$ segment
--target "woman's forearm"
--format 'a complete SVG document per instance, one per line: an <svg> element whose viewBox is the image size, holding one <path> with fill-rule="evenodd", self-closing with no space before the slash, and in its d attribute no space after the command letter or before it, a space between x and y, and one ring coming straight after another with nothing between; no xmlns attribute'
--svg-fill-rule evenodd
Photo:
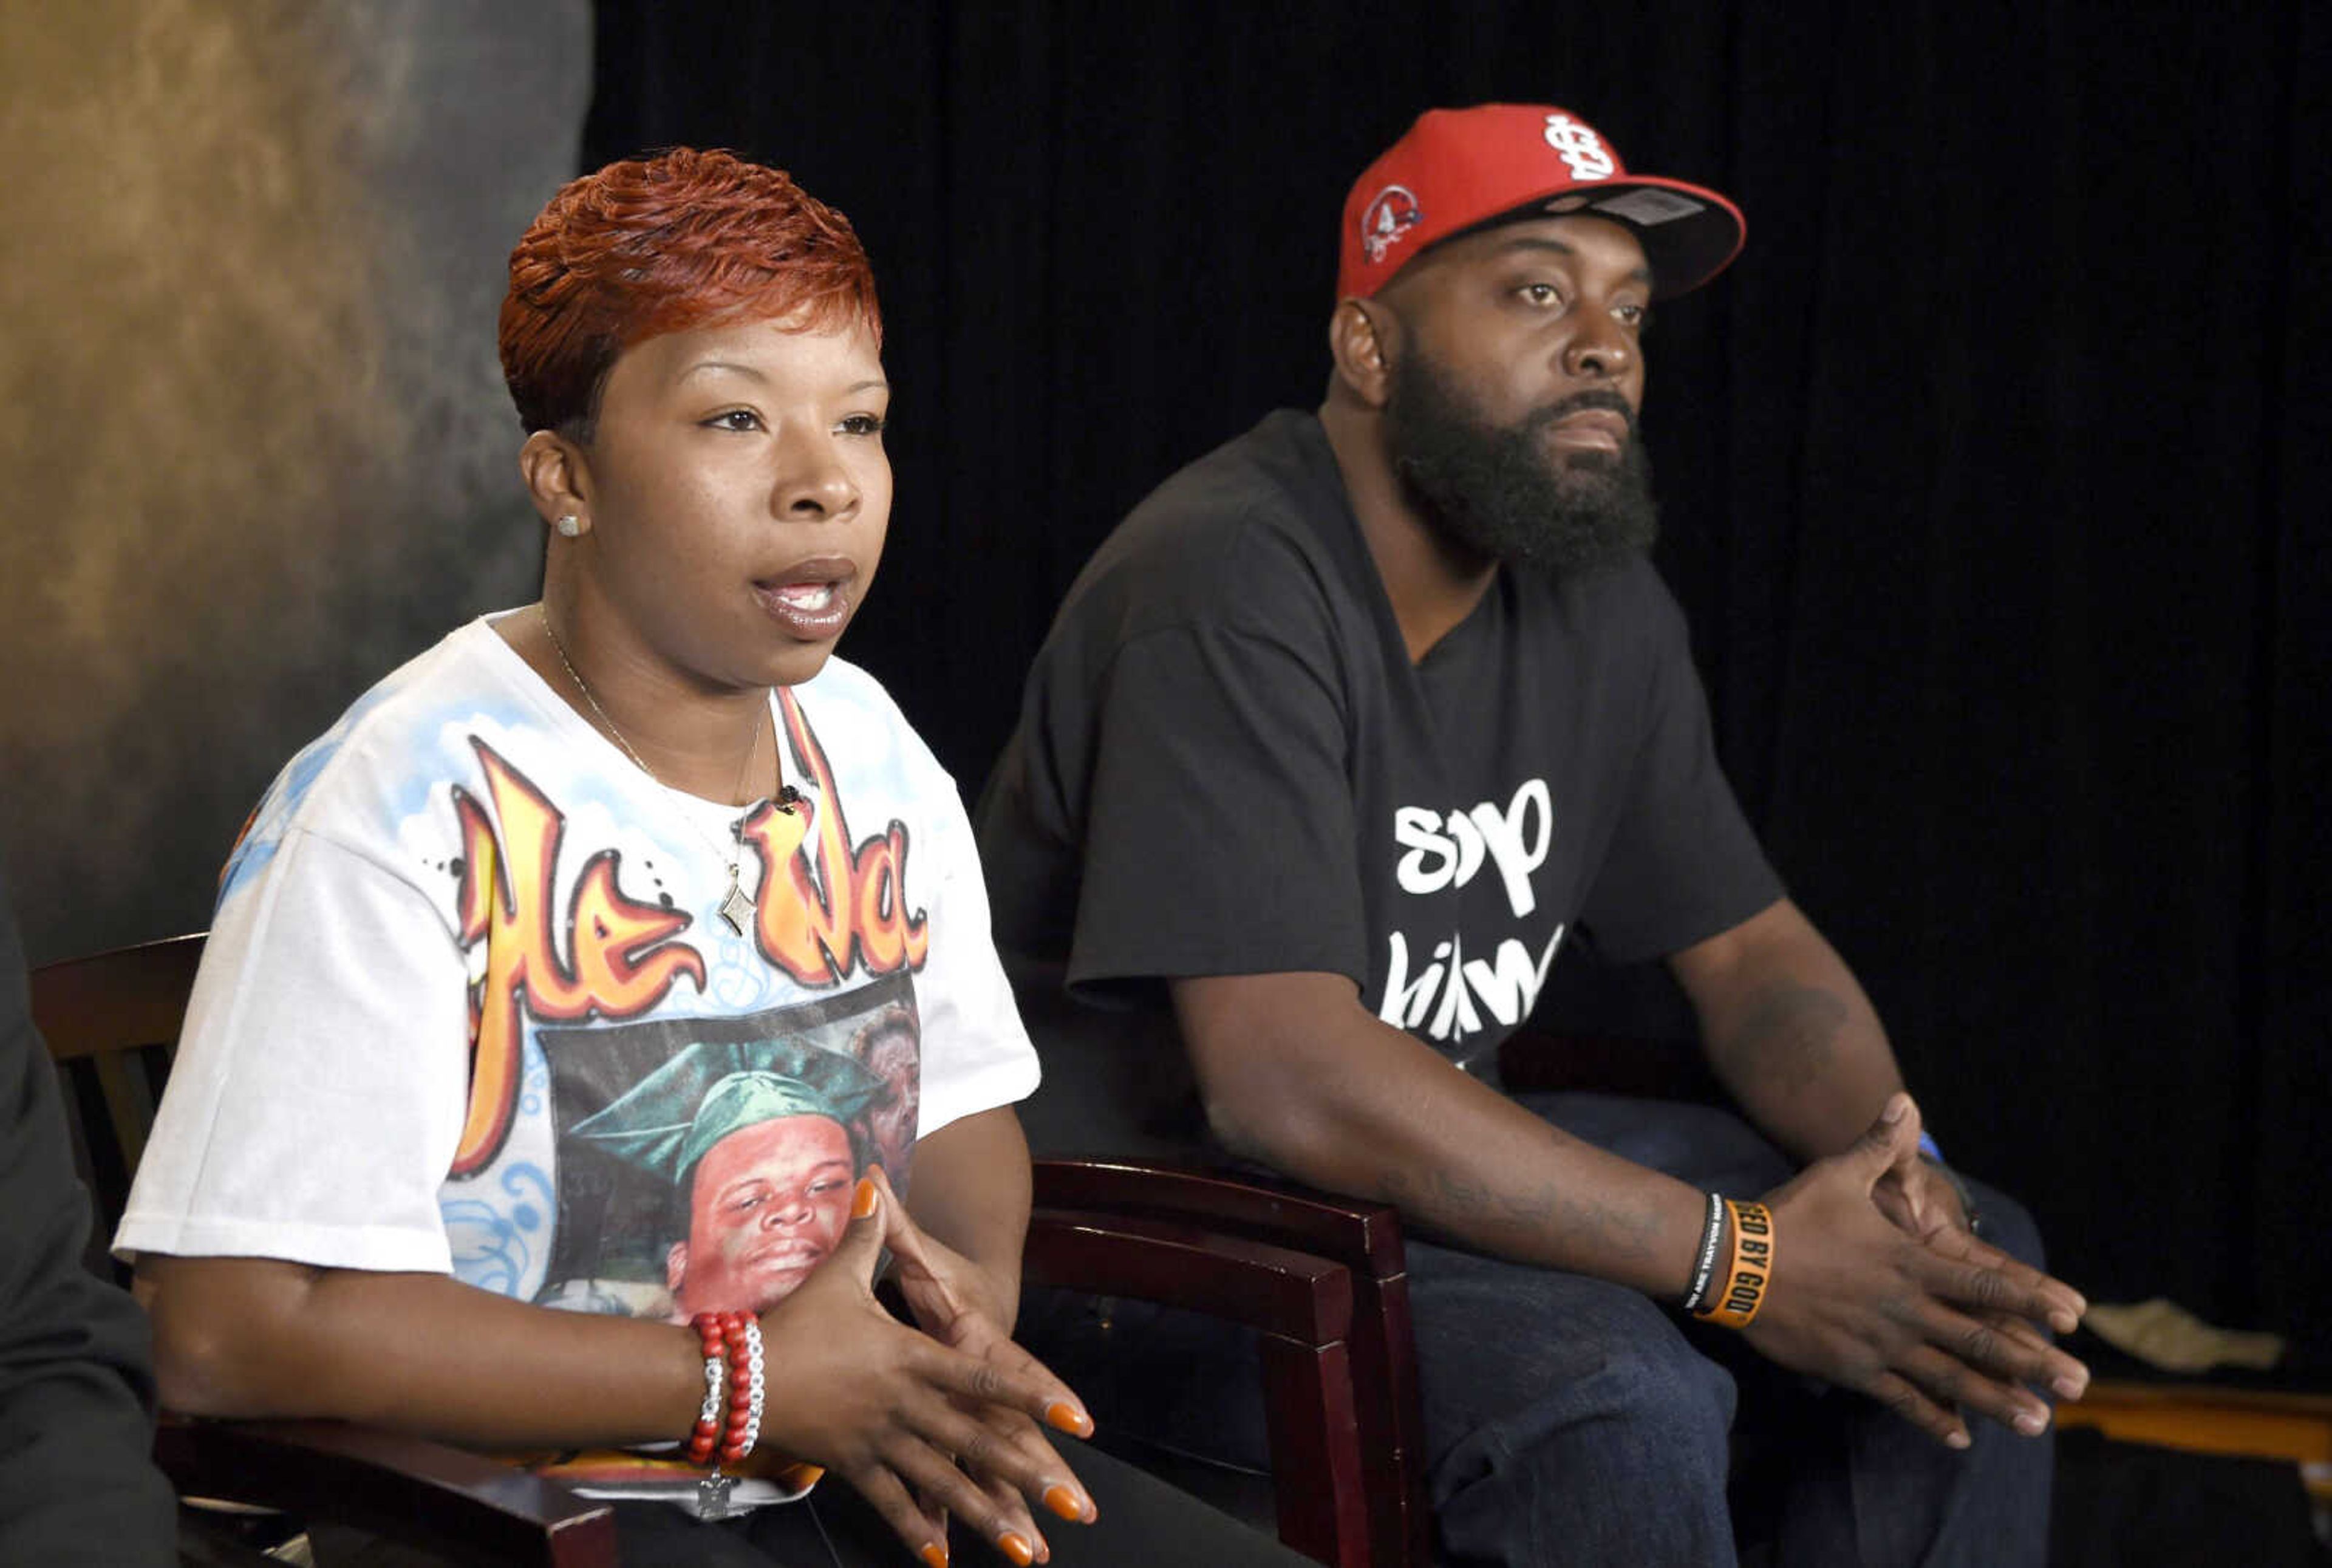
<svg viewBox="0 0 2332 1568"><path fill-rule="evenodd" d="M323 1269L273 1259L152 1257L140 1261L138 1293L154 1319L158 1373L164 1404L187 1413L233 1417L317 1417L346 1420L481 1448L520 1448L647 1443L686 1437L702 1399L702 1364L695 1335L684 1326L532 1306L440 1276Z"/></svg>
<svg viewBox="0 0 2332 1568"><path fill-rule="evenodd" d="M1030 1204L1029 1152L1014 1110L1001 1105L957 1121L918 1143L907 1209L921 1229L977 1266L995 1296L993 1305L999 1325L1008 1331L1017 1314L1022 1253Z"/></svg>

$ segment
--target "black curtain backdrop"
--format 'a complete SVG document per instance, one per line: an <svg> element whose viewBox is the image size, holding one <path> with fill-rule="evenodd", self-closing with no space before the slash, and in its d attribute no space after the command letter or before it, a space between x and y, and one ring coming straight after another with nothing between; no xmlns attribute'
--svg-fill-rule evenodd
<svg viewBox="0 0 2332 1568"><path fill-rule="evenodd" d="M603 3L587 163L672 142L728 145L789 168L857 222L884 284L900 494L881 588L845 650L884 677L970 795L1010 727L1020 674L1073 573L1123 511L1165 474L1279 405L1318 402L1342 195L1361 167L1425 107L1505 99L1563 103L1601 127L1635 167L1715 183L1749 214L1748 251L1724 282L1659 312L1646 425L1668 530L1659 559L1694 622L1728 770L1785 877L1872 990L1934 1128L1956 1161L2022 1194L2040 1214L2060 1269L2101 1300L2168 1294L2218 1321L2305 1333L2327 1286L2319 1218L2329 1211L2325 835L2332 577L2325 179L2332 10L2318 4L1733 6L1319 4L708 5Z"/></svg>

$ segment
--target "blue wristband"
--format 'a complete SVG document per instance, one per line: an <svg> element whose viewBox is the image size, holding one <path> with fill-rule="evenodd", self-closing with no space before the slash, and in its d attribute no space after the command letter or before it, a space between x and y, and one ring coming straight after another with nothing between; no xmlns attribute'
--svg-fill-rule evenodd
<svg viewBox="0 0 2332 1568"><path fill-rule="evenodd" d="M1916 1143L1919 1153L1939 1164L1945 1163L1939 1148L1932 1135L1923 1129Z"/></svg>

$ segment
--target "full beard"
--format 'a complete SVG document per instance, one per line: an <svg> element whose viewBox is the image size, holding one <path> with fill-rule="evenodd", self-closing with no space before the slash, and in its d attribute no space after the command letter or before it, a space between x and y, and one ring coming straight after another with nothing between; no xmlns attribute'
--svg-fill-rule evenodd
<svg viewBox="0 0 2332 1568"><path fill-rule="evenodd" d="M1560 577L1607 569L1650 548L1658 534L1657 509L1651 494L1648 461L1630 407L1616 391L1591 388L1532 413L1514 426L1501 427L1483 418L1459 387L1425 356L1412 351L1394 364L1384 416L1387 440L1397 474L1417 509L1445 538L1485 559L1541 569ZM1628 418L1628 437L1618 454L1583 454L1563 459L1549 452L1545 434L1557 421L1583 409L1610 409Z"/></svg>

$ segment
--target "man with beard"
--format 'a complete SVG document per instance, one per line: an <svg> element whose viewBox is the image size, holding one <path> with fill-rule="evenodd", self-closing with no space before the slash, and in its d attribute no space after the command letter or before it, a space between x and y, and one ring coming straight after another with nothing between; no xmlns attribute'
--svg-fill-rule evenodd
<svg viewBox="0 0 2332 1568"><path fill-rule="evenodd" d="M1778 1562L2037 1564L2047 1537L2049 1394L2077 1398L2088 1372L2045 1339L2077 1321L2079 1295L2040 1272L2031 1222L2006 1199L1975 1189L1992 1245L1975 1238L1965 1191L1934 1158L1873 1009L1839 956L1782 894L1719 773L1679 612L1646 558L1654 516L1638 432L1647 307L1713 277L1739 249L1739 214L1715 192L1628 173L1606 141L1563 109L1502 105L1428 114L1359 179L1347 201L1328 397L1316 416L1285 411L1166 482L1110 537L1074 586L1032 673L1019 727L981 804L981 837L1000 948L1018 955L1054 1098L1030 1123L1056 1149L1215 1146L1325 1188L1397 1202L1412 1225L1410 1274L1439 1546L1452 1563L1730 1563L1735 1556L1726 1482L1733 1459ZM1618 961L1662 956L1695 1007L1707 1059L1741 1112L1596 1095L1509 1095L1497 1087L1497 1045L1528 1013L1566 936ZM1131 1405L1211 1391L1181 1323L1159 1318L1147 1337L1182 1363ZM1143 1049L1144 1030L1053 1004L1059 992L1170 1020L1181 1049ZM1145 1339L1116 1306L1112 1361ZM1057 1349L1049 1359L1094 1399L1099 1383Z"/></svg>

